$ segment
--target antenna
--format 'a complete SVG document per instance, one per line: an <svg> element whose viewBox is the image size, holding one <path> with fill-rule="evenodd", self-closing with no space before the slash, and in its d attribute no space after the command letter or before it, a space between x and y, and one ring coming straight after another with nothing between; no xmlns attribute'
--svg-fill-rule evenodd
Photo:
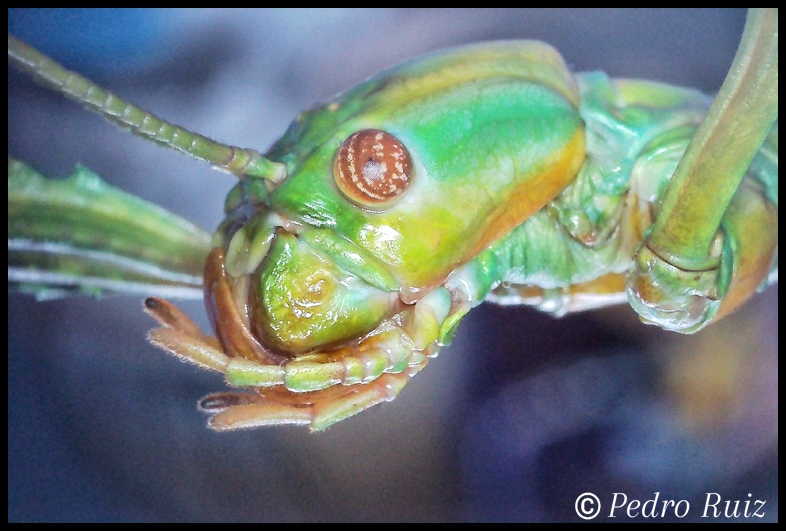
<svg viewBox="0 0 786 531"><path fill-rule="evenodd" d="M264 158L258 151L223 144L165 121L109 92L87 79L69 70L25 43L8 35L8 52L9 64L28 74L39 83L60 92L69 98L133 133L168 148L177 150L193 157L210 163L218 169L241 177L257 177L280 183L286 176L285 165Z"/></svg>

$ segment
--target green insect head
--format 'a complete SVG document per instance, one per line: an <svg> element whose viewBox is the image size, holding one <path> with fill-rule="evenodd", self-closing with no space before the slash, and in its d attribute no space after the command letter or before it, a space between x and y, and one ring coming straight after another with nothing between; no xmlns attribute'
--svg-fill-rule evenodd
<svg viewBox="0 0 786 531"><path fill-rule="evenodd" d="M541 42L500 42L462 48L411 62L375 77L326 104L300 115L265 157L286 167L286 178L275 186L247 177L227 196L227 217L217 231L215 243L226 250L225 270L236 305L248 330L267 349L280 355L298 356L360 338L443 283L450 273L547 204L570 182L584 159L583 126L575 106L578 98L574 82L558 53Z"/></svg>

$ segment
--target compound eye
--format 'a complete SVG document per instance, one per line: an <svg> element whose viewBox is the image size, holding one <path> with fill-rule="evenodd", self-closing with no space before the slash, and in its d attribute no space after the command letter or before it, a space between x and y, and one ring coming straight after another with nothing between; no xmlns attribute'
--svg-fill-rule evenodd
<svg viewBox="0 0 786 531"><path fill-rule="evenodd" d="M337 153L333 169L334 179L339 189L345 197L357 205L373 209L387 205L404 192L411 183L412 171L412 161L407 149L395 136L381 130L365 129L355 133L344 141Z"/></svg>

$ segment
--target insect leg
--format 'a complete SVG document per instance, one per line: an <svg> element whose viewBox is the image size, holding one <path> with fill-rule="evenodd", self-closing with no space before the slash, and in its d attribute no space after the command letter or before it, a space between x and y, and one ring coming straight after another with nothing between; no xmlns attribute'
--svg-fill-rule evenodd
<svg viewBox="0 0 786 531"><path fill-rule="evenodd" d="M200 410L213 415L208 422L211 428L220 431L250 428L275 425L310 425L312 431L321 431L334 424L383 402L388 402L393 400L412 376L424 368L428 361L427 359L418 364L409 367L404 372L393 374L384 374L369 384L346 387L335 387L315 392L295 394L282 389L259 390L259 394L241 393L217 393L206 397L200 401Z"/></svg>
<svg viewBox="0 0 786 531"><path fill-rule="evenodd" d="M720 299L724 297L723 254L733 247L718 230L730 203L752 160L770 131L778 113L778 9L768 10L751 9L741 44L729 74L707 117L695 135L664 196L660 214L651 232L636 254L629 290L629 301L644 318L670 330L693 333L709 323L719 311Z"/></svg>

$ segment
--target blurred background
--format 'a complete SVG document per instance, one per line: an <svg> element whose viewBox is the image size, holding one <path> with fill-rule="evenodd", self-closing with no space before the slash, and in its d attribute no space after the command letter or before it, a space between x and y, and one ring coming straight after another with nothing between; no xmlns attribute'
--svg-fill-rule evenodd
<svg viewBox="0 0 786 531"><path fill-rule="evenodd" d="M555 320L530 309L482 305L466 317L454 342L391 403L378 406L316 435L296 426L219 434L208 430L195 402L206 393L225 389L221 376L187 366L146 343L145 334L153 325L136 297L86 298L35 303L30 296L8 293L8 520L26 521L581 521L573 508L578 494L591 491L600 498L606 520L613 493L625 493L629 499L687 500L691 510L682 520L670 512L662 520L701 521L707 492L726 500L766 500L764 521L778 520L778 286L754 298L743 310L695 336L684 337L641 325L628 306ZM540 39L555 45L575 71L603 70L613 76L647 78L714 92L720 87L743 31L745 10L495 10L35 10L8 9L9 31L121 96L173 122L225 142L264 150L283 132L295 115L391 65L438 48L493 39ZM147 143L9 70L8 101L8 151L49 176L66 176L81 162L116 186L149 199L212 230L221 220L223 199L234 180L205 165ZM210 326L198 300L181 305L206 331Z"/></svg>

